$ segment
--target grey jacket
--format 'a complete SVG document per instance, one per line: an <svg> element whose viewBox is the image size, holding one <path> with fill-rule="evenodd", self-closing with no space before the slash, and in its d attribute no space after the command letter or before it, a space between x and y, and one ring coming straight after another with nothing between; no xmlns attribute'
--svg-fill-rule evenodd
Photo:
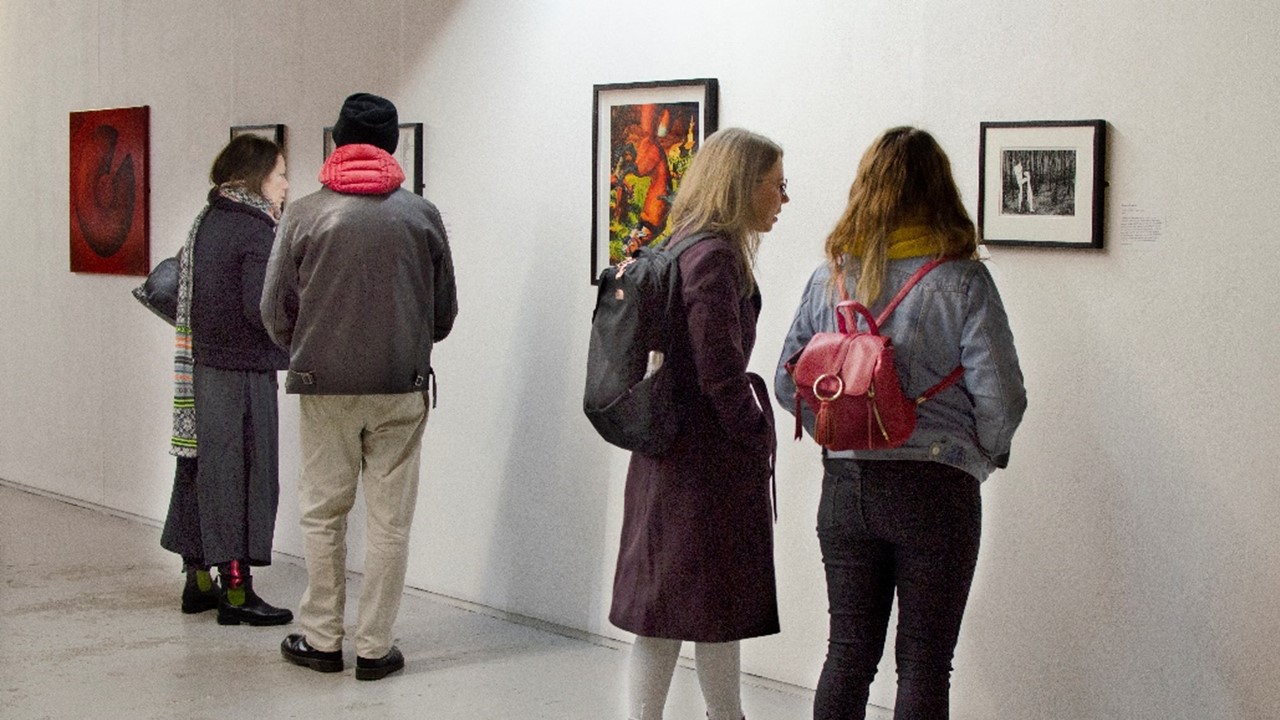
<svg viewBox="0 0 1280 720"><path fill-rule="evenodd" d="M426 390L431 370L431 347L450 333L457 311L454 271L446 233L437 208L424 198L399 188L386 195L345 194L326 187L289 204L281 219L267 269L261 305L263 321L273 340L290 351L286 390L291 393L331 395L393 394Z"/></svg>
<svg viewBox="0 0 1280 720"><path fill-rule="evenodd" d="M888 319L880 332L891 337L896 348L895 365L907 396L919 396L961 363L965 371L963 378L917 408L917 430L903 446L889 450L829 452L827 457L840 458L934 461L957 467L982 481L998 467L1006 467L1012 438L1026 408L1026 394L1010 328L998 291L986 266L979 261L959 260L944 263L925 276ZM829 266L825 261L811 276L785 342L775 376L775 394L783 408L795 413L795 384L783 366L816 333L837 330ZM892 296L928 258L890 260L884 293L871 312L877 316ZM806 406L802 411L803 426L812 434L814 418ZM849 296L855 295L855 280L848 281Z"/></svg>

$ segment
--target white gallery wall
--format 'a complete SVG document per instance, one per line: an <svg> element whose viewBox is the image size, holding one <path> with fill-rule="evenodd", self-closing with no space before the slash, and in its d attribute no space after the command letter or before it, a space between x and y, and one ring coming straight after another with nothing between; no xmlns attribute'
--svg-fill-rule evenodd
<svg viewBox="0 0 1280 720"><path fill-rule="evenodd" d="M578 409L594 288L589 284L592 84L714 76L721 83L721 124L758 130L783 144L791 199L759 254L759 280L766 300L752 369L770 377L801 288L843 203L858 157L878 132L897 123L924 126L947 148L967 204L976 217L979 122L992 120L1105 119L1110 123L1105 251L991 248L991 260L1013 324L1031 401L1008 468L986 482L983 550L953 674L954 718L1271 718L1279 707L1280 482L1275 458L1280 248L1272 197L1280 175L1279 8L1274 3L1114 0L1067 3L795 0L789 3L652 0L642 6L563 0L316 1L0 0L0 480L157 521L164 517L174 464L167 451L172 333L128 294L140 279L68 272L68 112L143 104L151 106L151 237L153 262L176 252L205 197L208 167L232 125L286 123L292 197L318 189L322 133L349 92L372 91L396 100L403 121L425 123L425 193L441 207L453 245L462 308L453 335L436 350L441 399L430 420L409 573L411 586L623 641L607 620L627 455L600 442ZM813 526L821 472L815 445L790 442L789 415L780 412L777 547L783 633L743 645L746 672L813 688L825 649L826 598ZM281 395L282 494L276 550L298 557L296 399ZM886 659L872 701L892 706L893 664ZM1126 232L1126 216L1159 226L1153 237Z"/></svg>

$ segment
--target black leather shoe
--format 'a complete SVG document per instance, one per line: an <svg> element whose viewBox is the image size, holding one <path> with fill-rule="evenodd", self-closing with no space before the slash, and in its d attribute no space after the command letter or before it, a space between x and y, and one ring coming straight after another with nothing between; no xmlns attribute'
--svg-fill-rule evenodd
<svg viewBox="0 0 1280 720"><path fill-rule="evenodd" d="M287 660L295 664L320 672L328 673L339 672L343 670L342 651L318 651L308 645L303 634L290 634L281 642L281 654Z"/></svg>
<svg viewBox="0 0 1280 720"><path fill-rule="evenodd" d="M237 625L244 623L253 626L274 626L290 623L293 618L292 612L287 609L274 607L261 599L250 587L245 587L245 602L241 605L234 605L229 602L225 588L221 593L218 600L218 613L217 622L222 625Z"/></svg>
<svg viewBox="0 0 1280 720"><path fill-rule="evenodd" d="M394 644L382 658L372 659L357 656L357 663L355 674L356 679L364 681L378 680L403 669L405 664L404 658L400 650Z"/></svg>
<svg viewBox="0 0 1280 720"><path fill-rule="evenodd" d="M219 586L215 581L210 589L202 592L197 586L193 574L184 587L181 600L181 611L185 614L196 614L217 608L219 604L220 592Z"/></svg>

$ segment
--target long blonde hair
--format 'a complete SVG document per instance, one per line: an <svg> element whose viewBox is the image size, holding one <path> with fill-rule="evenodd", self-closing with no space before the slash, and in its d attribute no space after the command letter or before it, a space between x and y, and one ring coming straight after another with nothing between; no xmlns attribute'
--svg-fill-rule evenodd
<svg viewBox="0 0 1280 720"><path fill-rule="evenodd" d="M883 293L887 273L889 236L895 229L907 225L925 225L928 229L933 256L976 257L978 239L976 228L961 201L946 154L928 132L912 127L895 127L884 132L864 153L850 190L847 206L826 242L826 252L835 282L842 282L855 263L859 265L857 299L868 306Z"/></svg>
<svg viewBox="0 0 1280 720"><path fill-rule="evenodd" d="M695 155L681 183L671 210L672 237L677 238L694 232L711 231L722 235L737 251L747 294L755 290L753 267L760 240L759 233L752 227L754 220L752 200L754 192L764 176L782 157L782 148L763 136L738 128L728 128L708 136Z"/></svg>

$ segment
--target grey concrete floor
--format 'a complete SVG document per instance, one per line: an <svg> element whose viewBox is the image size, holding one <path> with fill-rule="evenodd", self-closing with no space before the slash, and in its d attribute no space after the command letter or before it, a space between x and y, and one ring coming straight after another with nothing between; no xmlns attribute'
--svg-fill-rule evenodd
<svg viewBox="0 0 1280 720"><path fill-rule="evenodd" d="M411 589L405 596L397 624L397 642L407 657L406 671L377 682L356 682L353 676L354 652L348 649L346 672L326 675L285 663L278 645L291 626L267 628L217 626L214 612L184 616L178 609L182 578L179 560L159 547L159 529L139 519L122 517L0 483L0 719L29 720L77 718L184 719L373 718L606 720L625 718L626 646L524 623ZM812 693L745 677L744 707L750 720L800 720L811 716ZM305 585L305 570L296 559L278 557L272 566L255 570L255 587L270 602L295 609ZM666 711L667 720L704 718L704 710L694 671L681 666L676 673ZM348 593L358 592L359 576L353 576Z"/></svg>

